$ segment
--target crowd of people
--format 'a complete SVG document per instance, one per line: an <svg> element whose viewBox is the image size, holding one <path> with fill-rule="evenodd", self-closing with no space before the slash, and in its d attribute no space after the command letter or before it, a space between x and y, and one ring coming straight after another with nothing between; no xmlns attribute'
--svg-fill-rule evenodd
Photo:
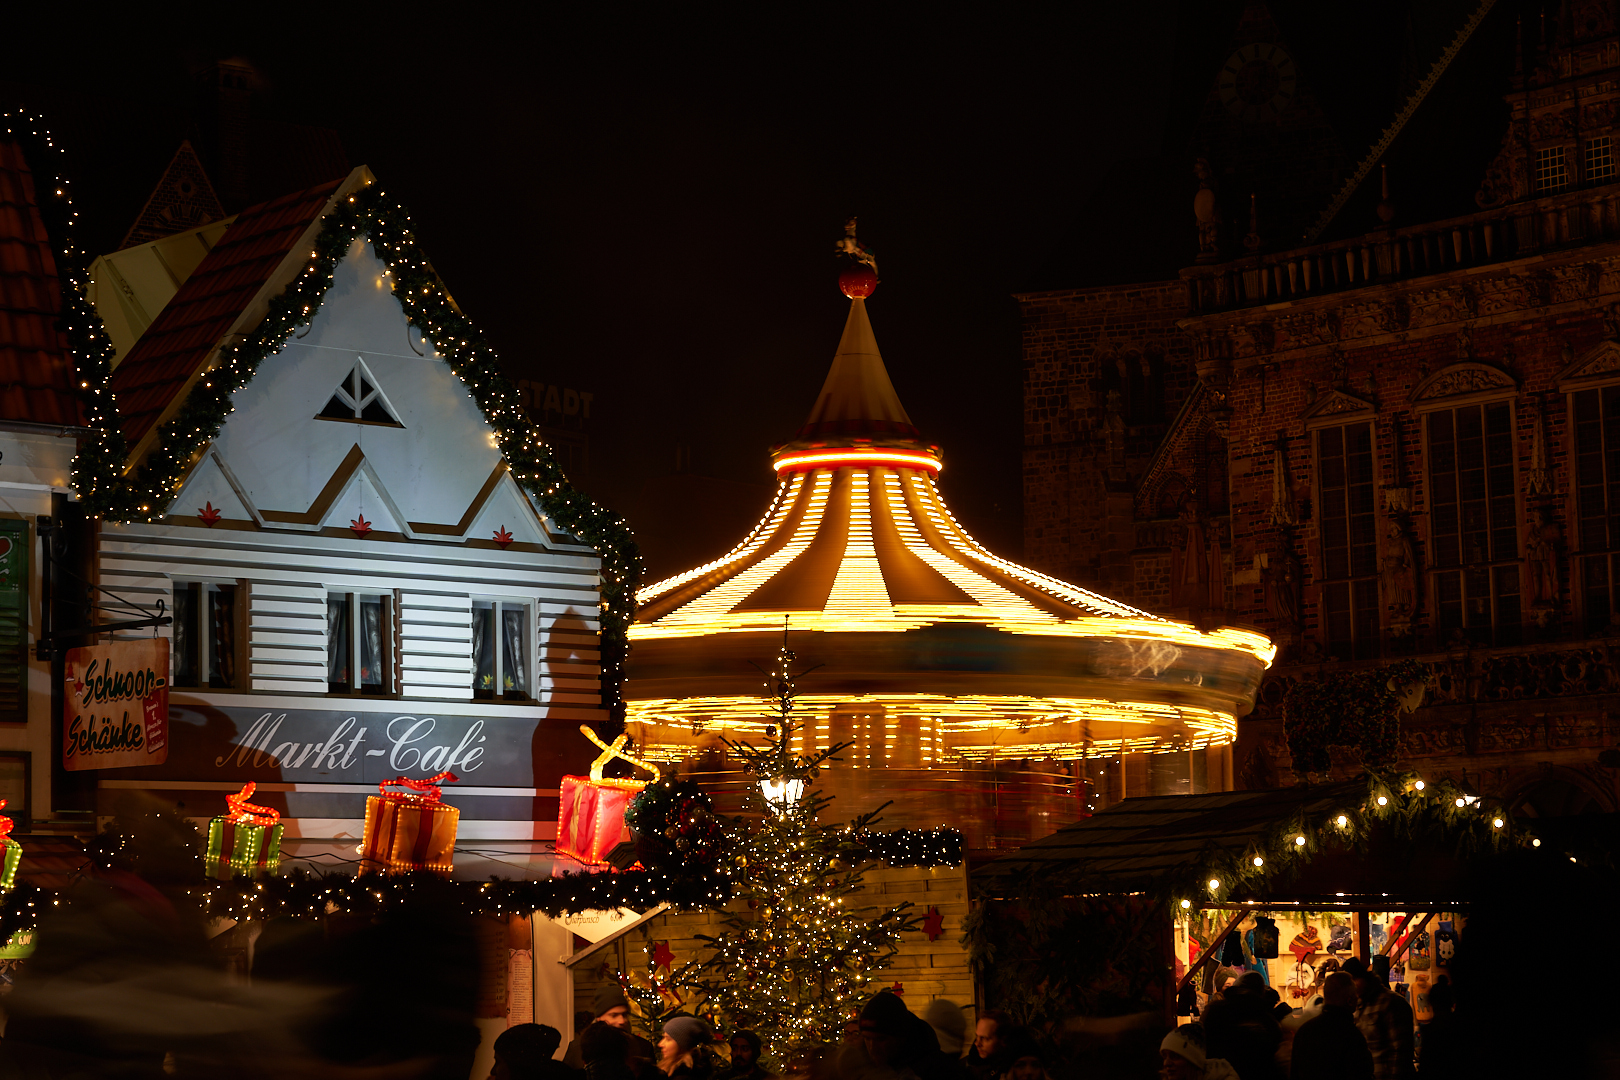
<svg viewBox="0 0 1620 1080"><path fill-rule="evenodd" d="M1254 971L1236 977L1209 1000L1195 1022L1172 1029L1159 1044L1160 1076L1167 1080L1412 1080L1417 1076L1412 1007L1392 990L1380 973L1353 959L1324 979L1321 996L1308 1010L1292 1010ZM980 1012L970 1033L965 1010L948 1000L934 999L919 1017L893 992L883 991L868 1000L838 1046L805 1049L790 1061L775 1063L790 1080L1052 1080L1053 1073L1064 1074L1054 1039L1062 1032L1019 1027L996 1012ZM576 1020L577 1034L559 1060L560 1032L545 1025L528 1024L510 1028L495 1041L494 1080L784 1080L761 1063L762 1041L753 1031L736 1031L722 1045L705 1020L683 1014L664 1019L656 1044L631 1032L631 1007L621 991L610 984ZM1463 1075L1449 983L1440 981L1429 992L1435 1016L1423 1029L1423 1080L1448 1080Z"/></svg>
<svg viewBox="0 0 1620 1080"><path fill-rule="evenodd" d="M1170 1080L1388 1080L1409 1080L1417 1075L1418 1061L1413 1010L1405 998L1391 990L1384 972L1352 957L1323 980L1321 996L1311 1008L1297 1011L1287 1005L1256 971L1237 976L1207 1004L1197 1023L1175 1029L1161 1043L1162 1074ZM1454 1035L1454 999L1444 975L1428 992L1434 1017L1424 1025L1421 1059L1423 1080L1459 1078L1466 1071L1460 1058L1462 1048Z"/></svg>

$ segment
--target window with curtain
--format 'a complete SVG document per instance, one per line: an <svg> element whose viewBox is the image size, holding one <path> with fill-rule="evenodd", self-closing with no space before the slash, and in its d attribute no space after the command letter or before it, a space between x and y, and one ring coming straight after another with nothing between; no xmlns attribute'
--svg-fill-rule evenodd
<svg viewBox="0 0 1620 1080"><path fill-rule="evenodd" d="M204 582L174 582L171 634L171 649L174 687L238 689L239 672L238 585Z"/></svg>
<svg viewBox="0 0 1620 1080"><path fill-rule="evenodd" d="M1515 467L1515 443L1511 402L1503 401L1432 412L1427 418L1430 490L1430 548L1437 627L1442 643L1461 638L1477 644L1515 644L1521 640L1521 597Z"/></svg>
<svg viewBox="0 0 1620 1080"><path fill-rule="evenodd" d="M529 604L507 601L473 601L473 636L474 693L476 697L524 699L531 697L529 629Z"/></svg>
<svg viewBox="0 0 1620 1080"><path fill-rule="evenodd" d="M391 598L385 594L328 593L327 606L328 641L328 687L330 693L383 695L394 692L392 666L395 653Z"/></svg>
<svg viewBox="0 0 1620 1080"><path fill-rule="evenodd" d="M1322 584L1322 621L1329 653L1342 659L1376 656L1379 651L1379 611L1377 533L1375 510L1373 441L1370 421L1320 428L1316 433L1319 521L1322 557L1317 573Z"/></svg>
<svg viewBox="0 0 1620 1080"><path fill-rule="evenodd" d="M1620 387L1602 387L1571 394L1575 439L1574 479L1576 499L1576 542L1584 626L1587 631L1601 630L1613 623L1620 608L1620 495Z"/></svg>

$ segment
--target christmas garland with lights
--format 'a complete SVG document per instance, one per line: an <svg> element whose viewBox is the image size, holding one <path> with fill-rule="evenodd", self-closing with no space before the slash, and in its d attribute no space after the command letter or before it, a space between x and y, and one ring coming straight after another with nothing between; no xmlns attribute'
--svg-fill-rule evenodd
<svg viewBox="0 0 1620 1080"><path fill-rule="evenodd" d="M93 436L75 461L74 483L88 509L112 521L161 521L202 447L216 436L232 410L231 397L252 379L262 361L282 350L288 340L312 322L341 261L356 240L367 239L388 268L394 296L407 317L465 385L495 433L498 447L516 480L557 526L598 552L601 558L603 700L615 721L623 721L623 667L642 567L640 553L624 520L573 488L531 421L514 386L498 369L495 355L476 326L456 306L412 233L409 215L376 185L358 190L327 215L305 269L269 305L268 314L246 339L221 348L209 377L196 382L174 417L162 427L154 446L130 477L121 474L126 454L113 403L109 347L81 355L81 380L98 407L91 414Z"/></svg>
<svg viewBox="0 0 1620 1080"><path fill-rule="evenodd" d="M73 208L70 182L57 163L63 152L38 116L26 111L0 113L6 136L18 142L33 178L36 204L53 249L60 294L60 324L77 369L75 386L89 431L80 441L74 464L76 482L84 472L79 492L104 499L115 486L126 452L109 384L114 348L98 314L86 298L88 253L78 248L72 236L78 213Z"/></svg>

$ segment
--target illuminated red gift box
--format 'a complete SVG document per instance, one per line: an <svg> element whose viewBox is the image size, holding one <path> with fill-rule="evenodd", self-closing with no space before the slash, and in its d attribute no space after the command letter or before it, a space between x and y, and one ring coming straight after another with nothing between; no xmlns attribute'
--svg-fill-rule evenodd
<svg viewBox="0 0 1620 1080"><path fill-rule="evenodd" d="M439 784L444 781L455 782L457 777L447 771L424 780L414 780L404 777L379 783L379 795L368 797L363 837L359 850L362 860L388 870L451 870L460 810L442 802ZM389 788L403 788L407 790L395 791Z"/></svg>
<svg viewBox="0 0 1620 1080"><path fill-rule="evenodd" d="M605 864L609 853L619 844L631 838L624 814L630 800L647 785L644 781L604 778L602 774L605 764L615 758L621 758L650 771L656 783L660 774L656 767L621 752L628 736L622 734L610 745L600 740L590 728L582 725L580 730L604 751L592 764L589 777L564 776L561 783L558 826L555 847L558 853L572 857L588 864Z"/></svg>

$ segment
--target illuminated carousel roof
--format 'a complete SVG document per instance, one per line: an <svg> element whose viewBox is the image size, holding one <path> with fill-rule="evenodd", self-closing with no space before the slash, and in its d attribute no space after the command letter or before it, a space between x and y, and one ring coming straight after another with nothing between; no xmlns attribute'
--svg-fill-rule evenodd
<svg viewBox="0 0 1620 1080"><path fill-rule="evenodd" d="M831 369L807 421L794 438L771 453L779 487L764 517L740 544L719 559L642 588L632 638L627 718L671 731L728 728L738 733L763 723L755 662L773 655L786 618L801 657L824 666L801 690L800 707L827 717L854 700L891 717L912 716L918 731L941 722L944 743L961 753L1007 741L964 735L969 731L1018 729L1017 741L1045 755L1084 745L1160 744L1171 730L1181 746L1229 742L1276 650L1256 631L1228 627L1205 633L1001 558L974 540L952 516L936 484L943 464L938 448L924 442L900 402L881 358L864 303L876 278L843 283L852 304Z"/></svg>

